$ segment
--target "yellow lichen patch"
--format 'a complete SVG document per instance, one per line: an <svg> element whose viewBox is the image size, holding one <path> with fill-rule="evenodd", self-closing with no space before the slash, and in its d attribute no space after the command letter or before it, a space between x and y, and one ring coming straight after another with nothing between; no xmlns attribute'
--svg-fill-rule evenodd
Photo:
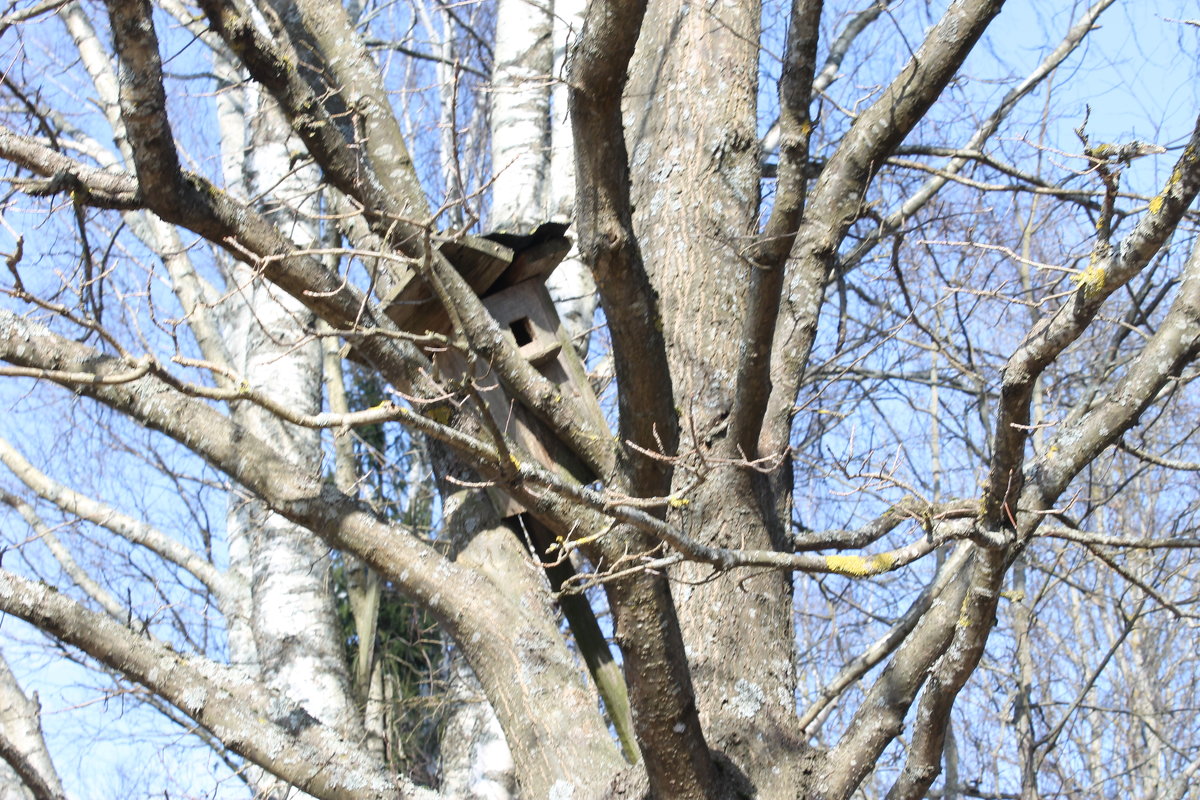
<svg viewBox="0 0 1200 800"><path fill-rule="evenodd" d="M970 627L973 623L968 610L970 595L968 594L963 600L960 610L960 616L957 622L957 626L961 628Z"/></svg>
<svg viewBox="0 0 1200 800"><path fill-rule="evenodd" d="M1182 179L1182 170L1176 165L1169 180L1160 193L1149 202L1149 210L1152 215L1156 215L1161 213L1167 197L1172 190Z"/></svg>
<svg viewBox="0 0 1200 800"><path fill-rule="evenodd" d="M512 464L517 470L521 469L522 465L521 461L514 455L510 453L509 459Z"/></svg>
<svg viewBox="0 0 1200 800"><path fill-rule="evenodd" d="M830 555L825 557L826 565L831 572L851 576L862 576L867 574L866 560L859 556Z"/></svg>
<svg viewBox="0 0 1200 800"><path fill-rule="evenodd" d="M668 499L668 504L672 507L676 508L680 508L685 506L689 504L690 500L686 498L681 498L673 497Z"/></svg>
<svg viewBox="0 0 1200 800"><path fill-rule="evenodd" d="M427 418L441 425L445 425L449 423L451 416L451 410L447 407L441 406L428 409L425 415Z"/></svg>
<svg viewBox="0 0 1200 800"><path fill-rule="evenodd" d="M891 553L881 553L868 558L854 555L831 555L825 557L826 566L831 572L851 577L861 577L878 574L886 571L892 567L895 562L895 556Z"/></svg>
<svg viewBox="0 0 1200 800"><path fill-rule="evenodd" d="M1024 591L1018 590L1010 590L1001 592L1000 596L1014 603L1021 603L1025 600L1025 595Z"/></svg>
<svg viewBox="0 0 1200 800"><path fill-rule="evenodd" d="M1106 278L1105 259L1093 257L1092 261L1087 268L1074 277L1075 282L1084 288L1085 297L1090 298L1095 297L1103 291L1106 285Z"/></svg>

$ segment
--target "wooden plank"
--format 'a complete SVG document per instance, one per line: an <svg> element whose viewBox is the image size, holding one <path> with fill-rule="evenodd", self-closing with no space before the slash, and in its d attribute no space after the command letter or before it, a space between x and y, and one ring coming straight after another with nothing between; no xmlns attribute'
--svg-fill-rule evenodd
<svg viewBox="0 0 1200 800"><path fill-rule="evenodd" d="M464 236L438 244L439 250L480 296L533 279L544 280L566 256L571 246L570 240L563 236L544 241L518 253L505 246L482 237ZM389 319L402 329L416 333L431 331L443 333L448 332L448 320L444 310L430 289L412 268L403 268L381 278L377 294Z"/></svg>
<svg viewBox="0 0 1200 800"><path fill-rule="evenodd" d="M490 313L525 358L536 367L557 356L561 345L556 333L560 323L551 303L548 308L540 298L548 293L540 282L528 281L487 295L483 301Z"/></svg>
<svg viewBox="0 0 1200 800"><path fill-rule="evenodd" d="M492 287L492 290L503 289L531 279L538 279L543 282L567 255L571 248L571 241L563 236L536 245L517 254L512 266L504 272Z"/></svg>
<svg viewBox="0 0 1200 800"><path fill-rule="evenodd" d="M401 329L420 334L429 331L445 333L448 329L448 319L444 309L431 290L413 269L409 268L394 277L391 286L381 287L378 295L387 317ZM512 265L513 250L480 237L464 236L458 239L441 243L438 249L466 280L477 295L485 294L502 274Z"/></svg>

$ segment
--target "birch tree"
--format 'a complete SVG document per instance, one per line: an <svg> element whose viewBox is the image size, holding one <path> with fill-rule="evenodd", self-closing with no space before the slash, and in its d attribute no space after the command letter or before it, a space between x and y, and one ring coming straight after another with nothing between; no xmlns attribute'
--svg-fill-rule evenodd
<svg viewBox="0 0 1200 800"><path fill-rule="evenodd" d="M1194 106L1196 21L1102 0L1044 17L1002 0L902 3L501 0L495 3L332 4L307 0L51 0L6 8L0 30L9 60L0 133L6 270L0 314L5 560L0 566L0 610L212 752L230 796L346 798L735 798L1192 796L1200 746L1194 727L1197 456L1193 379L1200 350L1200 249L1195 239L1200 120L1166 112L1123 131L1101 97L1088 104L1086 74L1116 67L1097 26L1125 24L1181 57L1154 79ZM31 798L70 796L62 760L12 639L0 668L0 779ZM466 250L520 274L536 244L563 260L548 282L566 331L559 343L591 373L548 371L495 310L495 286L476 284ZM201 776L173 776L199 794Z"/></svg>

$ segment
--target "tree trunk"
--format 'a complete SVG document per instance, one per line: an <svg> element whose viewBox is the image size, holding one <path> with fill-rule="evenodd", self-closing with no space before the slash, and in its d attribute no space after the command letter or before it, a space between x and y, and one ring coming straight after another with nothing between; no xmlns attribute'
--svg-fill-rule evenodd
<svg viewBox="0 0 1200 800"><path fill-rule="evenodd" d="M697 479L689 467L704 458L728 455L725 425L732 406L751 269L744 252L757 223L760 161L756 129L759 6L755 3L727 4L707 13L678 0L651 1L632 67L625 118L631 163L636 175L632 200L645 263L659 301L682 437L673 490L687 494L673 519L703 544L736 548L771 549L787 547L790 481L773 480L745 467L716 467L695 490L686 491ZM680 621L695 682L702 724L711 747L744 770L760 797L788 796L798 788L789 764L805 752L796 727L791 575L771 570L754 575L717 575L706 565L685 565L673 571ZM734 458L753 459L766 454L734 452ZM690 90L697 83L710 87L705 93ZM770 472L783 470L777 457Z"/></svg>

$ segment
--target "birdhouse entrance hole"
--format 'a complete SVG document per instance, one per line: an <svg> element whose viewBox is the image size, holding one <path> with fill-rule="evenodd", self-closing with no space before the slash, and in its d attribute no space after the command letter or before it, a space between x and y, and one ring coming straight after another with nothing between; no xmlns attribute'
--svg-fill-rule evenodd
<svg viewBox="0 0 1200 800"><path fill-rule="evenodd" d="M440 257L446 258L479 297L501 331L507 331L521 356L562 394L558 397L592 420L597 430L606 430L607 423L569 334L564 330L545 285L546 278L568 253L571 245L563 223L544 223L529 237L497 234L486 237L454 236L438 243ZM584 485L596 479L589 468L524 405L514 402L489 365L478 360L473 367L453 349L440 349L430 354L442 376L472 378L489 415L498 428L541 466L570 476ZM451 331L451 320L435 294L413 268L384 270L376 290L390 320L403 330L420 334L430 331L445 334ZM500 517L511 517L525 512L524 507L499 486L489 491Z"/></svg>
<svg viewBox="0 0 1200 800"><path fill-rule="evenodd" d="M528 317L522 317L512 321L509 325L510 330L514 336L515 344L519 347L532 343L534 339L534 332L532 324Z"/></svg>

